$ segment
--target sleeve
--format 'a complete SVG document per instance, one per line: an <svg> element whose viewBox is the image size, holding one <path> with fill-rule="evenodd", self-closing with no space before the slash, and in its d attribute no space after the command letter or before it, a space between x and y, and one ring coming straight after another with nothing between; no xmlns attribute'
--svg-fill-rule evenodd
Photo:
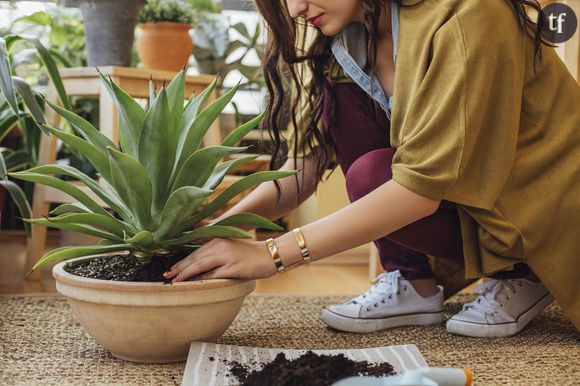
<svg viewBox="0 0 580 386"><path fill-rule="evenodd" d="M506 37L499 31L492 32L484 26L473 23L466 28L455 15L444 23L434 35L430 49L430 60L422 78L416 82L417 86L400 100L403 106L397 121L398 131L394 135L393 146L397 148L392 163L393 179L411 191L435 200L445 199L461 204L489 209L497 199L510 173L515 155L521 105L524 71L522 34L510 26Z"/></svg>

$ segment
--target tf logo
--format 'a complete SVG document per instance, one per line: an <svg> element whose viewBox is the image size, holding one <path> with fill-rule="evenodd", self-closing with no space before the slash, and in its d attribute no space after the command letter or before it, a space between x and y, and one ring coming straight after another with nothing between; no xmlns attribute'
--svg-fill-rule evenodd
<svg viewBox="0 0 580 386"><path fill-rule="evenodd" d="M544 15L546 21L542 29L542 36L551 43L562 43L570 39L576 31L577 27L577 18L573 10L565 4L559 3L552 3L543 8L542 12Z"/></svg>

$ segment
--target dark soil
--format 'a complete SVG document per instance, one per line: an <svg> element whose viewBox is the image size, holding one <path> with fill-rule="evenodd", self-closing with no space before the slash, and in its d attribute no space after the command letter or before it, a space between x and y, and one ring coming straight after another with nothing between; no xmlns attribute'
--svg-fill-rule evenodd
<svg viewBox="0 0 580 386"><path fill-rule="evenodd" d="M154 256L149 263L143 264L135 257L131 255L118 255L99 257L81 263L77 263L73 265L67 264L64 269L71 274L88 278L118 281L143 282L163 282L168 283L172 282L161 275L176 263L184 258L187 254L174 254L163 256Z"/></svg>
<svg viewBox="0 0 580 386"><path fill-rule="evenodd" d="M370 363L366 361L354 361L341 354L335 356L321 355L309 351L294 360L288 360L283 353L278 354L275 359L258 370L254 370L235 361L224 361L229 367L230 373L244 386L268 386L272 385L281 386L327 386L341 379L353 376L387 376L396 374L390 363Z"/></svg>

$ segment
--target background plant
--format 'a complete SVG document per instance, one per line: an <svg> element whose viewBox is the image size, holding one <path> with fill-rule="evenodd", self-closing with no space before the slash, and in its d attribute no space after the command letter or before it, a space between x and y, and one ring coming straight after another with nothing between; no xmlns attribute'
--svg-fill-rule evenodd
<svg viewBox="0 0 580 386"><path fill-rule="evenodd" d="M174 0L148 0L148 1L144 8L138 13L137 23L160 22L166 21L193 25L194 19L191 7L185 2Z"/></svg>

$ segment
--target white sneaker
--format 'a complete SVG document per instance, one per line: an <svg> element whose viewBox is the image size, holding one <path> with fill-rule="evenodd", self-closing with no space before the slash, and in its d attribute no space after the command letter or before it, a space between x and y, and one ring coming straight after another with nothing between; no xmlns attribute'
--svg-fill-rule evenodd
<svg viewBox="0 0 580 386"><path fill-rule="evenodd" d="M425 298L418 294L410 283L402 277L399 270L379 275L374 281L374 285L365 293L354 298L344 304L330 306L322 312L321 319L327 325L335 329L348 332L368 333L399 326L433 324L442 322L444 318L443 311L443 287L438 286L439 292L431 297Z"/></svg>
<svg viewBox="0 0 580 386"><path fill-rule="evenodd" d="M522 330L528 323L554 300L541 282L534 282L523 278L521 279L491 279L476 288L482 294L475 301L465 304L460 312L447 321L447 331L455 334L474 337L504 337L516 334Z"/></svg>

